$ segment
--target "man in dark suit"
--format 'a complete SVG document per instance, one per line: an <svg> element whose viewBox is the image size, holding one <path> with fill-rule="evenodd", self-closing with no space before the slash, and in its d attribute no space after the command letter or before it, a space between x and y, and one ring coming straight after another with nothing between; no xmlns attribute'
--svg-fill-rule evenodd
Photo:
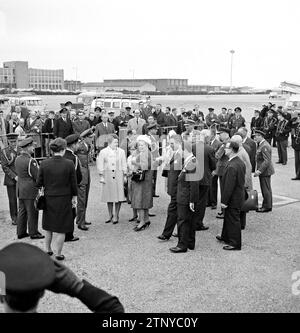
<svg viewBox="0 0 300 333"><path fill-rule="evenodd" d="M193 155L197 157L199 167L203 166L203 176L199 183L199 200L195 204L195 212L193 215L193 219L195 219L194 225L196 226L196 231L204 231L209 229L209 227L204 225L203 222L207 205L208 196L211 180L211 176L212 172L216 167L216 160L215 160L213 148L208 144L210 140L210 130L205 129L201 131L200 142L196 142L193 146Z"/></svg>
<svg viewBox="0 0 300 333"><path fill-rule="evenodd" d="M34 153L34 144L32 138L27 138L22 141L19 144L21 151L15 162L15 169L18 177L17 186L17 193L19 200L19 208L17 222L17 231L18 239L21 239L30 236L31 239L40 239L45 237L38 232L38 212L34 206L34 201L38 193L37 181L38 167L37 161L30 156ZM29 235L27 232L27 224L28 226Z"/></svg>
<svg viewBox="0 0 300 333"><path fill-rule="evenodd" d="M165 114L166 113L162 112L162 108L161 104L157 104L155 108L155 110L153 114L154 118L159 126L161 127L166 126L166 119Z"/></svg>
<svg viewBox="0 0 300 333"><path fill-rule="evenodd" d="M291 128L289 120L285 118L284 112L282 111L278 111L278 121L276 129L275 136L277 144L278 154L278 162L275 163L279 164L286 165L288 157L287 152L289 134L291 130Z"/></svg>
<svg viewBox="0 0 300 333"><path fill-rule="evenodd" d="M180 135L174 135L170 140L170 146L172 149L173 153L170 161L165 161L166 165L164 169L167 175L167 192L171 199L171 200L168 206L167 215L167 219L162 234L157 238L164 241L169 240L177 223L177 191L178 177L182 169L183 164L182 140Z"/></svg>
<svg viewBox="0 0 300 333"><path fill-rule="evenodd" d="M78 117L72 124L74 132L75 133L80 135L81 133L90 128L90 124L89 123L85 118L85 113L83 110L79 110L77 113L77 117Z"/></svg>
<svg viewBox="0 0 300 333"><path fill-rule="evenodd" d="M199 199L199 183L200 177L198 177L197 159L192 152L192 144L186 140L184 143L184 163L183 168L178 177L177 193L176 197L177 205L178 227L178 243L176 247L169 248L172 253L178 253L187 252L187 249L194 250L195 246L195 229L194 220L192 216L195 210L195 204Z"/></svg>
<svg viewBox="0 0 300 333"><path fill-rule="evenodd" d="M108 122L108 114L104 113L102 115L102 122L98 124L95 128L95 130L94 135L95 133L96 146L99 151L106 147L107 145L107 138L109 134L111 134L115 133L115 129L114 125Z"/></svg>
<svg viewBox="0 0 300 333"><path fill-rule="evenodd" d="M246 127L243 127L238 130L238 134L240 134L243 140L242 144L244 148L247 152L249 156L250 161L252 166L252 170L253 174L255 172L256 162L256 154L257 146L256 142L249 137L247 135L248 131Z"/></svg>
<svg viewBox="0 0 300 333"><path fill-rule="evenodd" d="M229 159L224 171L222 179L222 186L223 190L221 196L221 206L224 210L224 221L221 236L216 236L217 240L225 242L227 245L222 248L225 250L241 250L241 222L240 220L241 208L245 199L245 191L244 189L246 168L244 163L237 155L239 148L239 144L232 141L226 144L225 148L225 152Z"/></svg>
<svg viewBox="0 0 300 333"><path fill-rule="evenodd" d="M64 158L71 160L74 164L76 175L77 180L77 184L80 184L82 180L81 166L78 158L75 154L78 148L80 135L76 134L72 134L67 137L66 138L67 144L67 148L65 153ZM73 227L73 231L66 234L65 238L65 242L71 242L79 240L79 238L75 236L74 235L74 224ZM74 220L76 215L76 210L74 209L73 208Z"/></svg>
<svg viewBox="0 0 300 333"><path fill-rule="evenodd" d="M12 133L7 135L9 146L7 147L3 147L3 149L0 149L0 157L1 164L4 174L4 186L6 186L9 203L10 214L13 225L17 225L17 217L18 211L16 190L17 174L15 168L15 161L17 156L16 145L16 140L17 134ZM0 143L0 148L1 148L1 141Z"/></svg>
<svg viewBox="0 0 300 333"><path fill-rule="evenodd" d="M256 172L254 173L254 177L259 177L260 184L263 200L262 207L257 210L257 212L262 213L268 212L272 211L273 200L272 199L271 176L275 173L274 168L272 162L272 150L271 146L265 139L265 132L260 131L256 129L255 136L255 140L258 144L256 156L257 166Z"/></svg>
<svg viewBox="0 0 300 333"><path fill-rule="evenodd" d="M57 119L57 120L54 125L54 135L57 139L57 137L65 138L70 135L74 133L72 123L70 119L68 117L68 110L65 108L64 108L60 110L60 113L61 117Z"/></svg>

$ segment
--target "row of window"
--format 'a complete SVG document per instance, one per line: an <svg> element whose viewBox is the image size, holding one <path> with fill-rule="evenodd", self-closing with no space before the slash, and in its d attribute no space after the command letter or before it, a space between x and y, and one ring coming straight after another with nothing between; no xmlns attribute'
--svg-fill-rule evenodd
<svg viewBox="0 0 300 333"><path fill-rule="evenodd" d="M63 71L61 70L45 70L33 69L29 69L29 75L46 76L52 76L63 75Z"/></svg>
<svg viewBox="0 0 300 333"><path fill-rule="evenodd" d="M29 86L30 88L41 89L63 89L62 85L55 85L39 84L40 85L36 84L30 84Z"/></svg>

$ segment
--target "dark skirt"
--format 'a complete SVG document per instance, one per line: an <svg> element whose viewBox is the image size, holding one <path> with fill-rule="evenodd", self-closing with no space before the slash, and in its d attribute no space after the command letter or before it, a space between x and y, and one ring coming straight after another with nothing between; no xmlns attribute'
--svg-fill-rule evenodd
<svg viewBox="0 0 300 333"><path fill-rule="evenodd" d="M138 182L132 181L131 190L132 190L131 197L131 207L134 209L149 209L153 207L153 192L152 181L153 175L152 170L147 170L145 174L145 178L144 181Z"/></svg>
<svg viewBox="0 0 300 333"><path fill-rule="evenodd" d="M72 196L45 196L46 203L45 204L46 207L43 211L42 226L44 230L59 233L67 233L73 231L74 219L72 209Z"/></svg>

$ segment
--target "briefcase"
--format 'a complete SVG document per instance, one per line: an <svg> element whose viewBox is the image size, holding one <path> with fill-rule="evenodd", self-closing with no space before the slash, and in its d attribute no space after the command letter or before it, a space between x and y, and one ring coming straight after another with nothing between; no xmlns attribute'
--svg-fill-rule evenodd
<svg viewBox="0 0 300 333"><path fill-rule="evenodd" d="M246 212L248 212L252 210L256 211L258 208L258 194L256 190L248 190L246 195L246 199L241 209L241 211Z"/></svg>

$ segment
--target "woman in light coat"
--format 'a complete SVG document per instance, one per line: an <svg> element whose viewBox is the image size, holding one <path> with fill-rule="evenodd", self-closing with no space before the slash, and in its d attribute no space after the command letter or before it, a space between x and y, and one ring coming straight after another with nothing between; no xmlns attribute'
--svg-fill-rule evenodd
<svg viewBox="0 0 300 333"><path fill-rule="evenodd" d="M127 166L125 152L124 150L118 147L118 136L114 134L110 134L107 138L108 143L107 147L101 150L97 158L97 169L100 176L101 190L100 201L107 203L109 218L105 223L113 222L114 225L119 222L119 212L121 207L121 203L126 201L124 190L124 182L126 181L127 171ZM115 213L113 216L113 206L115 202Z"/></svg>

